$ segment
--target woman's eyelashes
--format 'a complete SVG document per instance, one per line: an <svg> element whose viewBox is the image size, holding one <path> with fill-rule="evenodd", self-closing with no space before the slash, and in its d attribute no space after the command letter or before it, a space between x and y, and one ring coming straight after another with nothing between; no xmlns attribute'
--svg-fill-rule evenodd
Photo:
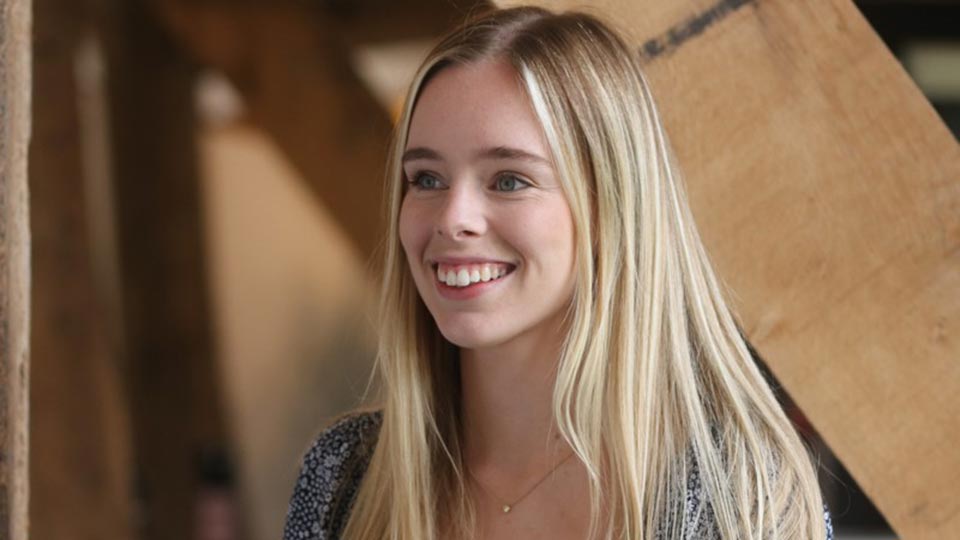
<svg viewBox="0 0 960 540"><path fill-rule="evenodd" d="M511 192L518 191L531 187L532 184L526 180L514 174L507 173L496 176L494 184L497 191Z"/></svg>
<svg viewBox="0 0 960 540"><path fill-rule="evenodd" d="M440 189L443 184L435 174L427 172L415 172L408 178L412 178L407 182L412 188L418 191L422 191Z"/></svg>
<svg viewBox="0 0 960 540"><path fill-rule="evenodd" d="M516 192L533 186L533 183L518 175L513 173L500 173L495 176L491 183L491 190L503 192ZM411 179L406 182L415 190L418 191L430 191L439 189L443 189L447 187L436 174L424 171L419 171L407 176Z"/></svg>

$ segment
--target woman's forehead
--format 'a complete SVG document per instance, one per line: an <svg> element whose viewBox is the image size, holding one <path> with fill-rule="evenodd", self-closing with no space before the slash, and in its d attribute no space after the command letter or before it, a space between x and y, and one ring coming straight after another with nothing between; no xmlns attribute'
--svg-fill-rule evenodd
<svg viewBox="0 0 960 540"><path fill-rule="evenodd" d="M499 60L447 67L433 77L422 90L411 118L406 148L429 148L444 156L465 157L480 153L485 149L501 147L518 149L534 155L549 156L549 152L538 120L515 70L505 61Z"/></svg>

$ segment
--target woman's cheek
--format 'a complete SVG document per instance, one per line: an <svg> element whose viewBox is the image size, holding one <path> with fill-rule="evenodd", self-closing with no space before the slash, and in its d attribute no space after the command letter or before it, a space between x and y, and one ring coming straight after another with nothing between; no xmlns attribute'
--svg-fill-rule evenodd
<svg viewBox="0 0 960 540"><path fill-rule="evenodd" d="M398 224L400 240L411 271L418 282L426 250L431 239L433 226L426 208L415 200L406 198L401 207Z"/></svg>
<svg viewBox="0 0 960 540"><path fill-rule="evenodd" d="M417 234L416 233L416 221L411 214L413 210L409 198L405 198L401 206L398 225L400 241L409 259L416 260L410 257L414 254Z"/></svg>

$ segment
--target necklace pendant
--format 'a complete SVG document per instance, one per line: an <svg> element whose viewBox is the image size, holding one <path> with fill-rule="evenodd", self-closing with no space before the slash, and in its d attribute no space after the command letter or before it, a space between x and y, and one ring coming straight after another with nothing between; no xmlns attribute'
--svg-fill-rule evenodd
<svg viewBox="0 0 960 540"><path fill-rule="evenodd" d="M511 507L510 505L503 505L502 509L505 514L510 512L512 508Z"/></svg>

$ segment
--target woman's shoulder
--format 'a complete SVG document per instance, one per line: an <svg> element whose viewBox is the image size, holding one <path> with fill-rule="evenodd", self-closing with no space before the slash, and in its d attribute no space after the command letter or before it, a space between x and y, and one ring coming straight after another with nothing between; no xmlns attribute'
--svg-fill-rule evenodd
<svg viewBox="0 0 960 540"><path fill-rule="evenodd" d="M329 532L339 530L359 487L377 437L382 419L380 411L352 412L340 418L320 433L303 457L302 464L289 505L284 532L284 540L315 539L321 540L332 537Z"/></svg>
<svg viewBox="0 0 960 540"><path fill-rule="evenodd" d="M381 411L355 411L340 417L318 435L305 455L305 462L320 459L334 466L336 462L344 462L353 454L367 443L375 442L382 419Z"/></svg>

